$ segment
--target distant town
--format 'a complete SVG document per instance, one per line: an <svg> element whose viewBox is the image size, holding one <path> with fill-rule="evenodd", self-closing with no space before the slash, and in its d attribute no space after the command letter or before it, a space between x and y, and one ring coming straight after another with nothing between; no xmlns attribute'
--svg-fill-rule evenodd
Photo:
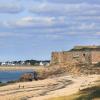
<svg viewBox="0 0 100 100"><path fill-rule="evenodd" d="M12 61L0 62L0 66L48 66L50 62L49 60L43 60L45 61L39 60L27 60L23 61L19 60L21 61Z"/></svg>

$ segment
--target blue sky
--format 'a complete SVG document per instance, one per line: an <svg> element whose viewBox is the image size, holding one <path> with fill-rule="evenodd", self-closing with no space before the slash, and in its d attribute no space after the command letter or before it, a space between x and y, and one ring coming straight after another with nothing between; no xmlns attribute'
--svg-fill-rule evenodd
<svg viewBox="0 0 100 100"><path fill-rule="evenodd" d="M15 60L35 59L39 60L41 59L45 60L46 59L50 59L52 50L53 51L63 51L71 49L73 46L78 45L100 45L100 0L0 0L0 61Z"/></svg>

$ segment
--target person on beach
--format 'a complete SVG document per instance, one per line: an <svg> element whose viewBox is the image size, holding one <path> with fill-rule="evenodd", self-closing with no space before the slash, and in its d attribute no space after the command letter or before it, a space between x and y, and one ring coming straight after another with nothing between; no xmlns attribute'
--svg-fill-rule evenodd
<svg viewBox="0 0 100 100"><path fill-rule="evenodd" d="M23 87L24 89L24 84Z"/></svg>
<svg viewBox="0 0 100 100"><path fill-rule="evenodd" d="M22 87L19 83L19 90L21 87L24 88L24 84Z"/></svg>
<svg viewBox="0 0 100 100"><path fill-rule="evenodd" d="M20 85L19 83L19 87L20 89Z"/></svg>

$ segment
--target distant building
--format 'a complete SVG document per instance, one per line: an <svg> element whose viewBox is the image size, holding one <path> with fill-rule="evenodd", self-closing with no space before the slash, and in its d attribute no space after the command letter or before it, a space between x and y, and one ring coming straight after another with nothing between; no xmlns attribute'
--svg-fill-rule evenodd
<svg viewBox="0 0 100 100"><path fill-rule="evenodd" d="M51 64L49 62L45 61L41 61L40 64L40 66L49 66Z"/></svg>
<svg viewBox="0 0 100 100"><path fill-rule="evenodd" d="M5 62L1 62L1 66L3 66L7 64Z"/></svg>
<svg viewBox="0 0 100 100"><path fill-rule="evenodd" d="M40 66L43 66L44 65L42 61L40 62Z"/></svg>
<svg viewBox="0 0 100 100"><path fill-rule="evenodd" d="M52 55L51 64L60 64L63 63L61 64L68 63L76 63L76 62L80 63L95 64L100 62L100 46L75 46L74 48L68 51L56 52L52 52Z"/></svg>

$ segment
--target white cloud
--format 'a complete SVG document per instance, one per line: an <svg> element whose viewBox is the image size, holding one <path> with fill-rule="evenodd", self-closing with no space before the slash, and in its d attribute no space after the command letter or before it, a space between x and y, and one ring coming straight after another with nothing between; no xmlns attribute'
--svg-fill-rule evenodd
<svg viewBox="0 0 100 100"><path fill-rule="evenodd" d="M91 30L96 27L95 23L87 24L84 23L80 25L79 29L86 30Z"/></svg>
<svg viewBox="0 0 100 100"><path fill-rule="evenodd" d="M100 31L95 33L97 34L96 35L100 36Z"/></svg>
<svg viewBox="0 0 100 100"><path fill-rule="evenodd" d="M92 5L87 3L83 3L71 4L63 4L49 3L41 3L43 4L39 3L34 5L30 8L30 12L39 14L40 12L40 14L51 15L51 16L56 15L92 15L100 13L100 5L98 4L94 4Z"/></svg>
<svg viewBox="0 0 100 100"><path fill-rule="evenodd" d="M15 21L12 21L8 22L10 21L2 23L7 27L14 28L41 28L52 27L58 24L64 24L64 20L63 17L57 17L59 18L51 17L40 17L36 16L32 17L33 16L26 16L28 17L24 17Z"/></svg>
<svg viewBox="0 0 100 100"><path fill-rule="evenodd" d="M64 39L64 35L62 34L41 34L36 37L38 38L48 39L55 40L59 40Z"/></svg>
<svg viewBox="0 0 100 100"><path fill-rule="evenodd" d="M17 4L12 4L14 3L10 4L12 3L4 3L2 4L1 2L0 7L0 13L18 13L22 11L23 11L23 7L21 7L21 6Z"/></svg>
<svg viewBox="0 0 100 100"><path fill-rule="evenodd" d="M78 16L75 18L74 19L78 21L82 20L87 21L88 20L89 21L94 20L92 21L96 20L100 20L100 16L96 15L92 16L87 15L89 16L80 16L82 15Z"/></svg>
<svg viewBox="0 0 100 100"><path fill-rule="evenodd" d="M0 37L5 37L13 35L12 33L6 32L0 32Z"/></svg>
<svg viewBox="0 0 100 100"><path fill-rule="evenodd" d="M74 19L75 20L70 20L65 17L61 16L62 17L45 17L41 16L43 17L33 16L35 17L29 16L25 16L27 17L24 17L15 21L11 22L4 22L5 27L6 27L11 30L11 33L9 34L13 33L12 36L18 36L31 37L35 35L42 35L46 37L50 37L54 39L59 38L66 35L83 34L95 34L99 29L100 24L99 23L91 22L81 22ZM55 34L57 35L54 35Z"/></svg>
<svg viewBox="0 0 100 100"><path fill-rule="evenodd" d="M62 35L69 34L67 35L72 34L70 35L75 34L95 34L97 30L98 32L99 30L99 26L100 26L99 22L100 16L99 17L100 9L100 5L98 4L94 4L92 5L88 3L77 3L73 4L61 3L63 4L56 3L42 2L42 4L38 2L33 5L30 10L32 12L30 17L29 13L25 16L27 17L22 17L16 20L6 21L3 22L3 27L7 28L13 32L16 32L20 34L13 34L16 36L22 35L23 37L23 33L26 37L27 35L25 34L33 34L33 35L38 33L39 35L41 34L46 36L44 37L52 37L56 39L62 36L58 34L64 34ZM53 35L53 34L57 34L58 35ZM33 16L32 14L33 12Z"/></svg>

